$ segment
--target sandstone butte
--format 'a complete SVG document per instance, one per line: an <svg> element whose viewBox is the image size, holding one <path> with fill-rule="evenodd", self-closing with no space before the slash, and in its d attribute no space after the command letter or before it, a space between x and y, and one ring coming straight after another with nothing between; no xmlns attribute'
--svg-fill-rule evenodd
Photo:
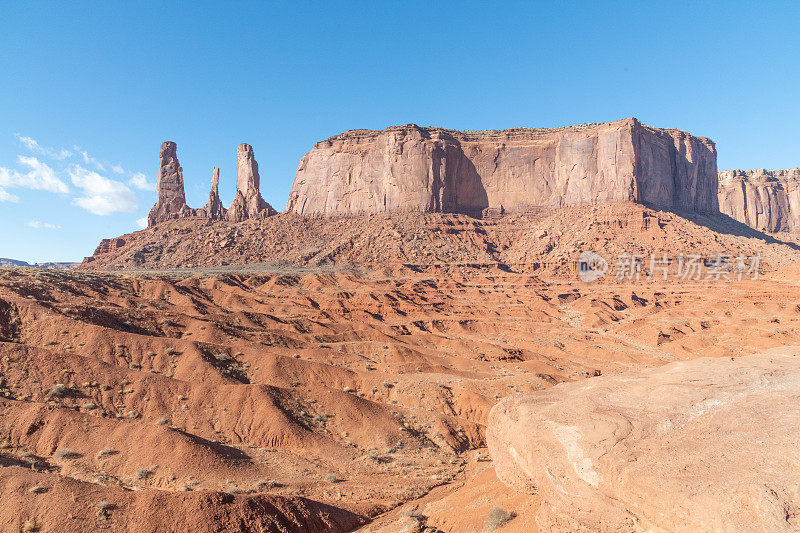
<svg viewBox="0 0 800 533"><path fill-rule="evenodd" d="M383 131L354 130L318 143L300 162L289 197L287 211L305 215L335 215L389 211L448 212L470 214L511 212L605 202L633 201L662 208L676 208L696 212L715 212L717 182L716 151L713 141L673 129L655 129L631 118L609 123L545 129L518 128L500 131L463 132L412 125L391 127Z"/></svg>
<svg viewBox="0 0 800 533"><path fill-rule="evenodd" d="M796 349L784 348L737 358L704 358L674 363L641 372L558 385L545 391L508 397L490 411L486 437L499 479L519 491L540 495L542 502L535 519L541 531L798 531L800 503L797 480L799 421L796 406L800 398L800 361Z"/></svg>
<svg viewBox="0 0 800 533"><path fill-rule="evenodd" d="M318 143L299 162L285 211L314 218L388 212L424 212L457 213L483 217L608 202L633 202L683 213L722 213L761 232L800 232L800 170L717 171L715 144L711 140L674 129L651 128L630 117L621 121L556 128L520 128L486 131L459 131L409 124L380 131L351 130ZM237 156L237 194L231 206L225 210L218 196L219 168L214 168L208 204L196 210L186 206L182 172L173 141L161 146L158 187L159 197L148 218L149 227L170 219L196 217L237 222L274 215L276 211L261 198L259 169L251 145L240 144Z"/></svg>

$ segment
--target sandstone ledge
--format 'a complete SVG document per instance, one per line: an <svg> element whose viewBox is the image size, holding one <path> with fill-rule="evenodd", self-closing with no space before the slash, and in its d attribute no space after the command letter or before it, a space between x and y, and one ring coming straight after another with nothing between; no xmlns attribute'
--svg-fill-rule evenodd
<svg viewBox="0 0 800 533"><path fill-rule="evenodd" d="M633 375L595 378L557 386L537 393L511 397L494 406L489 416L486 439L500 479L520 492L539 493L543 502L536 520L543 530L572 531L794 531L798 530L800 455L796 444L800 438L800 416L796 407L800 398L800 357L785 354L799 351L783 351L737 358L703 359L675 363Z"/></svg>

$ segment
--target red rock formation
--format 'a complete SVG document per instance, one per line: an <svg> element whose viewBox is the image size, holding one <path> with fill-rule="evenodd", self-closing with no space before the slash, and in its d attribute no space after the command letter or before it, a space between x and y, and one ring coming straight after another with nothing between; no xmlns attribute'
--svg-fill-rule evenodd
<svg viewBox="0 0 800 533"><path fill-rule="evenodd" d="M212 183L208 202L204 207L197 209L190 208L186 205L182 172L176 153L176 143L166 140L161 147L158 186L159 199L148 215L148 227L152 227L159 223L172 219L194 217L207 218L215 220L229 220L237 222L253 218L261 218L277 213L260 195L260 178L252 147L246 144L239 145L237 156L237 194L230 208L225 210L219 196L219 168L215 167L212 173Z"/></svg>
<svg viewBox="0 0 800 533"><path fill-rule="evenodd" d="M796 478L796 443L800 435L800 422L795 411L800 383L800 363L794 350L782 347L767 353L742 357L704 358L665 365L660 368L563 384L544 391L509 397L491 408L485 436L499 479L520 492L537 493L543 500L535 521L542 531L796 531L798 526L786 510L800 507Z"/></svg>
<svg viewBox="0 0 800 533"><path fill-rule="evenodd" d="M411 125L391 127L383 131L353 130L316 144L300 161L286 209L299 214L325 216L369 212L397 211L450 212L475 213L486 209L504 212L523 211L544 206L553 207L616 201L636 201L662 207L707 212L717 211L716 151L712 141L679 131L650 128L632 118L610 123L547 129L514 129L499 131L464 132Z"/></svg>
<svg viewBox="0 0 800 533"><path fill-rule="evenodd" d="M219 168L215 167L212 172L211 190L209 194L209 199L207 204L198 211L198 215L216 220L220 220L225 219L227 210L223 206L219 196Z"/></svg>
<svg viewBox="0 0 800 533"><path fill-rule="evenodd" d="M227 220L237 222L252 218L261 218L277 213L260 195L260 177L252 146L242 143L237 149L237 193L227 213Z"/></svg>
<svg viewBox="0 0 800 533"><path fill-rule="evenodd" d="M770 171L762 169L745 171L739 170L727 170L719 173L719 204L721 212L757 230L769 232L800 232L800 168Z"/></svg>
<svg viewBox="0 0 800 533"><path fill-rule="evenodd" d="M192 215L192 211L186 205L182 172L176 153L176 142L166 141L161 144L159 169L157 187L159 197L157 202L151 209L148 216L148 225L153 226L160 222L175 218L183 218Z"/></svg>

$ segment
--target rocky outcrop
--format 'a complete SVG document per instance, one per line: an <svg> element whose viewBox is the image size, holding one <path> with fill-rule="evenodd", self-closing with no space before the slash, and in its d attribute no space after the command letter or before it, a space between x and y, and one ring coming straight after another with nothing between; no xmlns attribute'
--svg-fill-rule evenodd
<svg viewBox="0 0 800 533"><path fill-rule="evenodd" d="M157 186L158 196L158 201L151 209L148 216L148 225L151 226L170 219L192 216L192 210L186 205L182 170L176 154L177 147L175 142L166 141L161 144Z"/></svg>
<svg viewBox="0 0 800 533"><path fill-rule="evenodd" d="M238 222L252 218L262 218L277 213L260 195L260 178L252 147L246 144L240 145L237 152L237 193L231 206L227 210L222 204L219 194L219 168L215 167L212 172L211 189L208 202L204 207L196 209L189 208L186 204L182 171L176 153L176 143L167 140L161 146L158 185L158 200L148 215L148 228L167 220L192 217L208 218L214 220L228 220Z"/></svg>
<svg viewBox="0 0 800 533"><path fill-rule="evenodd" d="M797 488L800 459L796 444L800 438L800 416L795 406L800 402L800 357L787 351L733 358L708 358L669 364L654 370L563 384L530 394L512 396L500 402L490 411L486 437L497 475L505 483L518 491L539 494L542 501L536 520L541 531L797 531L800 526L800 494Z"/></svg>
<svg viewBox="0 0 800 533"><path fill-rule="evenodd" d="M221 220L226 219L226 215L227 211L222 204L219 194L219 168L215 167L212 172L211 190L209 194L209 198L208 203L200 210L201 212L197 215L217 220Z"/></svg>
<svg viewBox="0 0 800 533"><path fill-rule="evenodd" d="M261 218L277 213L274 209L264 201L260 194L260 177L252 146L242 143L237 149L237 193L227 213L227 220L237 222L252 218Z"/></svg>
<svg viewBox="0 0 800 533"><path fill-rule="evenodd" d="M525 211L533 208L554 207L616 201L635 201L660 207L709 212L717 211L717 185L716 152L712 141L679 131L650 128L632 118L615 122L549 129L514 129L498 131L464 132L411 125L391 127L383 131L353 130L318 143L302 159L297 170L286 210L305 215L324 216L391 211L474 213Z"/></svg>
<svg viewBox="0 0 800 533"><path fill-rule="evenodd" d="M800 168L771 171L761 169L744 171L740 170L727 170L719 173L719 206L721 212L759 231L772 232L800 232Z"/></svg>

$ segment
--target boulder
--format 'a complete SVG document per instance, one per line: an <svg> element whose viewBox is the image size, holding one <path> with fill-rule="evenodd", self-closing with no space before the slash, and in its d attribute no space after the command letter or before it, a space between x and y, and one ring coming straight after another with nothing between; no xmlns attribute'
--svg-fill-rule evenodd
<svg viewBox="0 0 800 533"><path fill-rule="evenodd" d="M489 415L486 437L499 479L517 491L540 494L542 502L536 518L541 531L795 531L800 529L800 415L800 356L786 348L776 351L737 358L703 358L621 376L604 376L558 385L544 391L509 397L494 406Z"/></svg>

